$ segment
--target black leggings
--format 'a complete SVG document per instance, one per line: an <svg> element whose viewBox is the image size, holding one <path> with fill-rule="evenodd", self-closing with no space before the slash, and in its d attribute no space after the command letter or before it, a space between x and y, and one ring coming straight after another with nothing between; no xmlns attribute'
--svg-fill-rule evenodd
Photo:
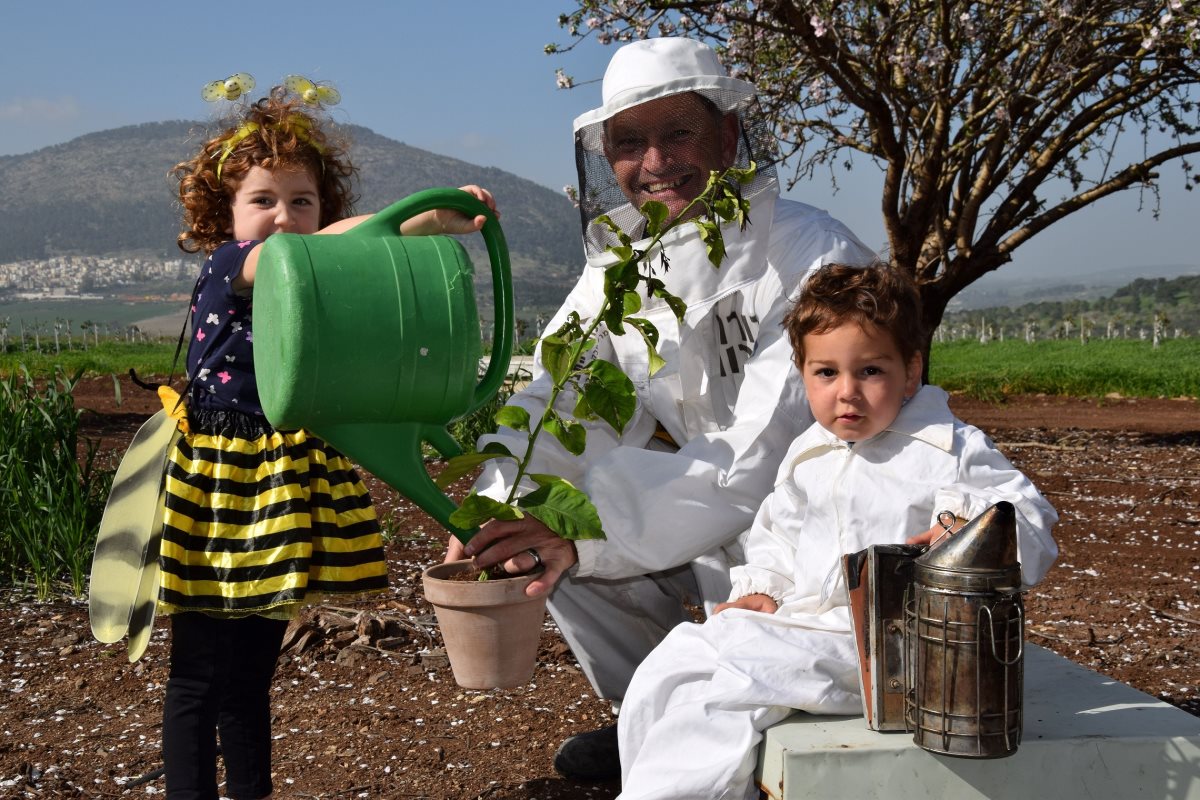
<svg viewBox="0 0 1200 800"><path fill-rule="evenodd" d="M287 622L256 616L233 619L217 618L194 612L173 614L170 666L163 720L163 745L168 800L217 800L216 767L216 739L218 729L226 772L225 794L235 800L256 800L271 794L270 687Z"/></svg>

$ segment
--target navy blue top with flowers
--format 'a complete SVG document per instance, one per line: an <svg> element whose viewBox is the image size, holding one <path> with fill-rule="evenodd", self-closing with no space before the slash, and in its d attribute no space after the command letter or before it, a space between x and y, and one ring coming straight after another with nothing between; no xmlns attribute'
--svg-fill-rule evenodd
<svg viewBox="0 0 1200 800"><path fill-rule="evenodd" d="M252 347L251 295L240 296L233 290L233 281L240 273L246 257L257 240L223 242L205 261L196 285L192 307L193 327L186 363L192 383L190 394L193 407L212 410L232 410L261 418L263 413L257 389Z"/></svg>

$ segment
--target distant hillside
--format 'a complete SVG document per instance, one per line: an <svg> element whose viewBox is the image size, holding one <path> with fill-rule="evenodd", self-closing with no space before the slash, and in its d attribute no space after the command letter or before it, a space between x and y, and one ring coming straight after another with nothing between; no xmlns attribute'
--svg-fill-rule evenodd
<svg viewBox="0 0 1200 800"><path fill-rule="evenodd" d="M1020 336L1032 327L1042 336L1070 336L1085 326L1097 336L1139 336L1145 331L1152 331L1157 320L1165 334L1200 335L1200 275L1195 274L1169 278L1138 278L1114 290L1110 289L1102 296L1055 299L1047 297L1035 302L968 310L948 310L941 324L951 337L964 336L979 337L981 328L992 329L993 335Z"/></svg>
<svg viewBox="0 0 1200 800"><path fill-rule="evenodd" d="M174 121L136 125L89 134L66 143L18 156L0 156L0 263L69 254L92 255L137 254L175 257L179 218L174 182L167 173L174 164L189 156L203 137L204 123ZM408 146L358 126L346 126L355 162L360 169L358 212L375 211L418 190L436 186L483 185L493 192L501 204L502 226L512 254L518 306L554 306L563 298L582 262L578 215L564 195L496 168L483 167ZM486 263L475 260L480 273L486 272ZM466 240L472 250L481 240Z"/></svg>
<svg viewBox="0 0 1200 800"><path fill-rule="evenodd" d="M1011 308L1039 302L1091 301L1110 295L1117 289L1137 279L1169 279L1184 276L1200 274L1200 262L1190 264L1143 264L1073 275L1062 275L1047 267L1043 274L1033 277L1020 277L1008 274L1003 269L985 276L963 290L952 299L947 309L948 313L971 310L1006 307Z"/></svg>

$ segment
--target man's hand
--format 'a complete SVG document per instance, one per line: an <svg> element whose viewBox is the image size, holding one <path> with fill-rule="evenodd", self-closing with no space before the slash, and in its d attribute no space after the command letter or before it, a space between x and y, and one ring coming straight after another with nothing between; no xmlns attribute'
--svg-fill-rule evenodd
<svg viewBox="0 0 1200 800"><path fill-rule="evenodd" d="M573 543L560 537L535 518L529 515L519 520L492 520L484 524L465 547L453 536L446 557L447 561L471 557L477 569L485 569L500 564L506 572L517 573L528 572L536 566L536 560L529 550L535 550L542 562L545 571L526 588L526 594L532 598L550 591L565 572L579 560Z"/></svg>

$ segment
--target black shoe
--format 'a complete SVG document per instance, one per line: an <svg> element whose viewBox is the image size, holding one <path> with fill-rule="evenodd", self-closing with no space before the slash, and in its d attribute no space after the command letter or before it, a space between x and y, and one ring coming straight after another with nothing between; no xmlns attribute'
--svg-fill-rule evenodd
<svg viewBox="0 0 1200 800"><path fill-rule="evenodd" d="M599 729L570 737L561 744L554 757L554 767L562 776L578 781L610 781L619 780L621 776L621 767L619 759L617 725L613 724Z"/></svg>

